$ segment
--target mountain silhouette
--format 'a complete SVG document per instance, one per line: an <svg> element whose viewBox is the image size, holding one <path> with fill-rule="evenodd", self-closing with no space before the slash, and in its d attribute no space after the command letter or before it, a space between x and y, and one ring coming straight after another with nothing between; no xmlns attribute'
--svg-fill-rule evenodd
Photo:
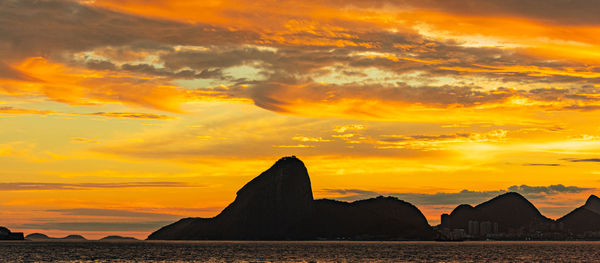
<svg viewBox="0 0 600 263"><path fill-rule="evenodd" d="M31 240L46 240L53 239L48 236L44 234L40 233L33 233L26 236L25 237L26 239Z"/></svg>
<svg viewBox="0 0 600 263"><path fill-rule="evenodd" d="M126 237L115 235L110 235L112 236L107 236L100 239L102 241L136 241L139 240L133 237Z"/></svg>
<svg viewBox="0 0 600 263"><path fill-rule="evenodd" d="M406 202L390 197L369 199L350 203L330 200L314 200L309 175L302 161L293 156L280 159L270 168L249 182L238 191L235 200L214 218L186 218L160 229L149 236L150 240L298 240L325 238L330 239L339 238L350 239L432 239L434 232L421 212L414 206Z"/></svg>
<svg viewBox="0 0 600 263"><path fill-rule="evenodd" d="M35 241L54 240L62 240L79 241L83 241L87 240L87 239L80 235L69 235L65 237L59 238L50 237L44 234L40 233L33 233L26 236L25 239Z"/></svg>
<svg viewBox="0 0 600 263"><path fill-rule="evenodd" d="M473 207L469 205L461 205L456 208L449 214L442 214L441 228L458 229L469 230L469 221L484 222L488 222L491 224L497 224L497 228L495 232L512 232L521 230L526 231L537 231L550 229L553 222L554 221L542 215L536 207L520 194L514 192L506 193Z"/></svg>
<svg viewBox="0 0 600 263"><path fill-rule="evenodd" d="M583 206L577 208L563 217L558 219L557 222L564 224L564 229L572 233L577 234L582 234L586 232L595 232L600 231L600 198L594 195L591 195Z"/></svg>
<svg viewBox="0 0 600 263"><path fill-rule="evenodd" d="M67 236L59 239L66 240L70 240L77 241L82 240L80 241L87 240L86 238L80 235L69 235Z"/></svg>
<svg viewBox="0 0 600 263"><path fill-rule="evenodd" d="M23 233L15 232L11 232L8 228L0 226L0 240L24 240Z"/></svg>
<svg viewBox="0 0 600 263"><path fill-rule="evenodd" d="M315 200L315 212L310 230L312 230L312 237L319 237L329 239L344 237L351 239L370 240L416 239L429 239L433 238L434 234L426 219L418 208L407 202L398 199L394 197L386 197L380 196L380 197L357 201L350 203L325 199Z"/></svg>

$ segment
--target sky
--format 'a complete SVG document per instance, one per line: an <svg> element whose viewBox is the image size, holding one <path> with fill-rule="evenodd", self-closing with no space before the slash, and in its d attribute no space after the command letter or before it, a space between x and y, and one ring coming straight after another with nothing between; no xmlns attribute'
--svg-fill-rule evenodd
<svg viewBox="0 0 600 263"><path fill-rule="evenodd" d="M474 205L511 190L523 194L547 216L556 219L582 204L600 188L600 20L600 5L590 0L379 0L369 1L347 0L208 0L204 1L130 0L6 0L0 2L0 214L0 224L25 234L40 232L53 236L80 234L92 239L114 234L144 238L157 228L185 217L213 217L234 199L236 191L283 156L296 155L307 165L315 197L349 201L389 194L417 205L432 225L439 224L440 215L463 203Z"/></svg>

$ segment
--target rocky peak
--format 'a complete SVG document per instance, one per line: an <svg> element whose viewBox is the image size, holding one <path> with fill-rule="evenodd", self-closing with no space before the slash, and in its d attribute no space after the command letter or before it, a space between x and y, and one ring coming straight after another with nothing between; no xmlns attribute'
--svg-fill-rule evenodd
<svg viewBox="0 0 600 263"><path fill-rule="evenodd" d="M280 238L291 231L290 229L295 228L312 215L314 208L311 184L307 170L302 161L295 156L281 158L271 167L250 181L238 191L235 200L216 218L224 224L233 224L244 230L231 230L231 236L243 237L243 239L275 239Z"/></svg>
<svg viewBox="0 0 600 263"><path fill-rule="evenodd" d="M311 184L308 172L303 162L294 156L289 157L284 157L280 159L270 168L249 182L237 192L237 196L236 200L242 198L252 198L261 192L267 191L286 200L291 199L313 200Z"/></svg>
<svg viewBox="0 0 600 263"><path fill-rule="evenodd" d="M600 214L600 198L594 195L591 195L587 200L584 206L584 208L588 209L589 210L598 214Z"/></svg>

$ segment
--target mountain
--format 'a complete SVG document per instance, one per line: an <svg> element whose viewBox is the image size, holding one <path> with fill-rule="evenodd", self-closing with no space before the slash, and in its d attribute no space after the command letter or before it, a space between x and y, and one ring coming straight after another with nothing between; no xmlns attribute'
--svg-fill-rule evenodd
<svg viewBox="0 0 600 263"><path fill-rule="evenodd" d="M11 232L8 228L4 227L0 227L0 240L24 240L23 233L15 232Z"/></svg>
<svg viewBox="0 0 600 263"><path fill-rule="evenodd" d="M600 231L600 198L594 195L591 195L583 206L577 208L563 217L557 220L558 224L562 223L565 230L572 233L577 234L582 234L586 232L595 232Z"/></svg>
<svg viewBox="0 0 600 263"><path fill-rule="evenodd" d="M137 241L138 239L131 237L126 237L113 235L111 236L107 236L100 239L102 241Z"/></svg>
<svg viewBox="0 0 600 263"><path fill-rule="evenodd" d="M380 197L357 201L350 203L325 199L315 200L315 212L312 223L308 231L312 230L312 237L331 239L341 238L364 240L387 240L410 239L432 239L434 234L426 219L418 208L409 203L393 197L386 197L380 196Z"/></svg>
<svg viewBox="0 0 600 263"><path fill-rule="evenodd" d="M456 208L449 214L443 214L442 219L441 228L456 229L463 229L471 234L477 234L481 233L481 229L485 229L485 233L508 233L542 231L550 230L554 221L542 215L536 207L520 194L511 192L496 197L474 207L467 205L461 205ZM483 227L479 224L486 222L487 226ZM469 221L472 221L470 225Z"/></svg>
<svg viewBox="0 0 600 263"><path fill-rule="evenodd" d="M53 239L42 233L34 233L27 235L25 238L29 240L46 240Z"/></svg>
<svg viewBox="0 0 600 263"><path fill-rule="evenodd" d="M293 156L280 159L270 168L249 182L238 191L235 200L218 215L213 218L186 218L160 229L149 236L150 240L299 240L323 238L372 239L382 238L387 239L431 239L434 234L421 212L411 204L392 198L378 198L347 203L330 200L314 200L309 175L302 161Z"/></svg>
<svg viewBox="0 0 600 263"><path fill-rule="evenodd" d="M587 200L584 206L587 209L598 214L600 214L600 198L599 198L595 195L591 195Z"/></svg>
<svg viewBox="0 0 600 263"><path fill-rule="evenodd" d="M80 241L88 240L86 238L80 235L69 235L67 236L59 239L65 240Z"/></svg>
<svg viewBox="0 0 600 263"><path fill-rule="evenodd" d="M61 238L58 238L50 237L44 234L40 233L34 233L27 235L25 238L28 240L39 241L56 240L60 240L79 241L83 241L87 240L87 239L80 235L69 235L65 237Z"/></svg>

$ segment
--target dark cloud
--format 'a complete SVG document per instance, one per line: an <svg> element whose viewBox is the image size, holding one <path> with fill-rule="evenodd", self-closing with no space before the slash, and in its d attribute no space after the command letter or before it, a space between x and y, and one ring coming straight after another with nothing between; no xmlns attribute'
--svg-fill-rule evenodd
<svg viewBox="0 0 600 263"><path fill-rule="evenodd" d="M88 79L81 85L92 88L83 94L95 99L124 102L176 112L178 105L163 105L154 98L140 98L140 94L162 93L158 90L131 92L131 86L142 91L143 85L166 84L175 79L209 79L227 83L230 89L220 90L201 87L192 91L174 89L171 96L182 96L177 101L206 96L216 96L220 98L250 98L258 106L275 112L292 112L294 99L309 102L334 102L348 99L373 100L389 103L416 104L432 107L472 107L484 104L500 103L516 95L538 101L550 102L561 101L569 105L555 108L559 110L595 110L600 102L594 86L600 79L577 76L577 73L597 70L580 63L544 59L526 54L521 50L493 47L469 47L455 41L430 39L410 30L391 32L373 27L354 31L350 28L341 27L334 32L320 32L318 28L310 32L286 32L284 39L324 39L333 44L313 45L309 41L290 43L266 40L270 36L267 32L236 30L199 23L184 23L117 12L91 5L85 5L70 1L47 1L21 0L0 2L0 58L15 61L34 56L42 56L51 60L106 71L122 71L157 77L150 80L143 78L116 78ZM380 1L377 6L391 5L440 9L452 12L459 10L473 10L487 15L489 6L499 14L521 14L522 7L515 1L504 2L496 1L410 1L395 2ZM573 87L524 90L517 90L500 87L481 87L469 82L468 77L482 77L490 81L525 84L536 83L569 83ZM225 70L237 66L249 66L257 70L253 78L227 75ZM0 77L26 80L28 76L0 62ZM357 79L335 84L321 84L317 78L337 74ZM539 15L555 10L548 6L561 7L566 4L558 0L553 0L529 11ZM366 70L374 68L392 74L384 83L365 74ZM462 80L450 85L427 85L440 76ZM584 2L576 1L561 10L590 10ZM154 63L139 63L141 53L155 57ZM56 95L55 100L67 103L80 103ZM552 69L541 74L535 68ZM403 78L411 78L420 84L413 84ZM339 46L340 41L352 45ZM568 74L560 74L568 66ZM374 3L353 3L360 6ZM80 55L90 51L93 55ZM401 74L414 76L401 78ZM41 94L53 94L44 90Z"/></svg>
<svg viewBox="0 0 600 263"><path fill-rule="evenodd" d="M529 163L525 164L522 165L526 166L552 166L550 167L560 166L560 164L554 163Z"/></svg>
<svg viewBox="0 0 600 263"><path fill-rule="evenodd" d="M336 102L346 99L354 99L375 100L390 103L418 103L434 107L463 106L467 107L486 103L501 102L515 95L510 90L500 89L489 91L484 91L477 87L453 86L446 85L438 87L430 86L413 87L403 83L398 83L391 85L354 83L350 84L334 84L308 83L297 86L283 83L270 82L252 87L247 92L249 97L253 99L256 105L274 111L285 109L287 105L293 105L292 101L300 97L306 102Z"/></svg>
<svg viewBox="0 0 600 263"><path fill-rule="evenodd" d="M519 185L511 186L504 190L488 191L479 191L463 190L459 192L451 193L447 193L443 192L431 194L415 193L403 193L377 192L359 189L324 189L320 191L329 194L337 194L343 196L334 198L339 200L351 201L374 197L380 195L393 196L417 205L447 205L470 204L477 204L507 192L518 192L531 199L543 199L548 196L563 193L579 193L594 190L594 188L589 188L573 186L565 186L561 184L546 186L537 186Z"/></svg>
<svg viewBox="0 0 600 263"><path fill-rule="evenodd" d="M506 192L505 190L479 192L475 191L465 190L455 193L438 193L432 194L410 193L380 193L357 189L324 189L323 191L327 193L334 193L348 196L338 197L334 198L339 200L351 201L374 197L380 195L390 195L414 204L429 205L446 205L468 203L477 203L489 199Z"/></svg>
<svg viewBox="0 0 600 263"><path fill-rule="evenodd" d="M375 7L382 8L392 6L403 8L418 8L462 15L490 16L495 16L504 17L509 16L533 19L548 23L557 24L582 25L593 25L600 24L600 17L596 14L600 13L600 6L596 1L582 0L530 0L526 1L512 0L488 0L484 1L474 0L392 0L370 1L352 1L330 0L326 2L337 6L354 5L360 7Z"/></svg>
<svg viewBox="0 0 600 263"><path fill-rule="evenodd" d="M11 67L5 63L1 61L0 62L0 79L10 79L14 80L31 81L40 81L22 72Z"/></svg>
<svg viewBox="0 0 600 263"><path fill-rule="evenodd" d="M84 190L91 189L114 188L128 188L151 187L202 187L200 186L196 186L181 182L135 182L113 183L53 183L31 182L14 182L10 183L0 183L0 191L17 191L40 190Z"/></svg>
<svg viewBox="0 0 600 263"><path fill-rule="evenodd" d="M238 46L212 46L200 51L168 52L161 56L167 70L174 72L188 68L198 72L204 72L208 70L220 70L230 67L248 65L256 68L260 72L256 75L262 80L227 79L236 83L228 90L215 93L215 95L236 98L240 97L252 99L256 105L272 111L285 112L293 99L300 98L306 101L336 101L344 99L361 99L403 103L422 104L432 107L444 107L453 106L470 107L478 105L501 102L511 97L518 96L538 101L549 102L562 101L576 103L593 103L600 102L594 94L599 92L593 88L582 88L597 80L577 77L567 77L560 75L536 74L535 68L528 72L509 72L502 70L494 73L493 68L473 65L492 65L499 68L526 65L561 69L565 63L539 61L526 55L495 48L479 48L463 47L451 42L428 42L420 38L407 40L403 38L398 41L416 41L403 43L408 46L418 48L432 44L429 52L417 52L409 57L404 56L404 50L394 49L392 40L375 38L376 34L390 35L390 32L372 32L367 36L381 41L377 47L371 50L374 54L364 53L359 47L342 47L328 48L308 46L298 47L280 47L276 49L262 49L258 47ZM386 72L400 74L419 73L415 80L424 83L437 77L447 77L462 78L470 76L482 76L490 80L521 83L570 82L577 84L572 88L552 88L525 90L517 90L500 87L493 89L484 89L473 84L455 85L411 85L390 79L387 84L369 83L369 76L365 75L359 80L342 84L317 83L314 78L334 73L345 74L349 69L366 70L371 68L377 68ZM491 71L471 71L466 69L474 67ZM571 65L575 67L584 65Z"/></svg>
<svg viewBox="0 0 600 263"><path fill-rule="evenodd" d="M109 61L103 60L92 59L85 62L85 66L90 69L97 70L116 70L117 68L117 66L113 63Z"/></svg>
<svg viewBox="0 0 600 263"><path fill-rule="evenodd" d="M93 113L73 114L76 115L97 116L107 117L118 118L124 118L145 119L158 119L162 120L167 119L172 119L173 117L166 115L156 114L146 113L142 113L120 112L95 112L97 113Z"/></svg>
<svg viewBox="0 0 600 263"><path fill-rule="evenodd" d="M82 216L95 216L108 217L145 219L160 220L173 220L182 217L178 215L159 213L141 212L125 210L109 209L85 208L74 208L70 209L60 209L46 210L49 212L54 212L59 213L63 215Z"/></svg>
<svg viewBox="0 0 600 263"><path fill-rule="evenodd" d="M565 110L571 110L584 111L593 111L600 110L600 105L570 105L572 106L568 106L561 108Z"/></svg>
<svg viewBox="0 0 600 263"><path fill-rule="evenodd" d="M381 195L377 192L357 189L325 189L319 190L326 193L332 193L345 195L349 195L356 196L356 195L363 196L374 196Z"/></svg>
<svg viewBox="0 0 600 263"><path fill-rule="evenodd" d="M121 69L136 73L140 73L149 75L160 76L179 79L203 79L208 78L225 79L222 73L221 69L205 69L199 72L192 70L186 70L172 71L162 68L157 68L152 65L146 64L137 64L133 65L129 64L125 64L121 66Z"/></svg>
<svg viewBox="0 0 600 263"><path fill-rule="evenodd" d="M55 230L78 231L152 231L168 224L174 223L172 221L153 221L149 222L79 222L59 222L37 223L31 223L15 226L15 228L28 229Z"/></svg>
<svg viewBox="0 0 600 263"><path fill-rule="evenodd" d="M1 107L0 108L0 114L38 114L45 115L50 114L54 114L57 112L45 110L29 109L16 108L9 106L3 106Z"/></svg>
<svg viewBox="0 0 600 263"><path fill-rule="evenodd" d="M511 0L497 0L485 1L471 0L461 1L427 0L423 1L419 0L410 2L420 5L431 7L437 7L438 10L447 11L468 15L476 14L481 15L517 16L536 19L551 23L578 24L596 25L600 23L600 17L596 14L600 14L600 6L597 2L585 0L531 0L527 1Z"/></svg>
<svg viewBox="0 0 600 263"><path fill-rule="evenodd" d="M591 158L587 159L565 159L571 162L600 162L600 158Z"/></svg>
<svg viewBox="0 0 600 263"><path fill-rule="evenodd" d="M157 48L162 48L162 44L187 45L203 45L237 43L256 38L256 34L242 31L235 31L204 24L190 24L149 18L116 12L101 8L83 5L72 1L45 1L24 0L20 1L0 1L0 54L4 59L54 55L64 51L86 51L97 47L131 45L142 43L146 46L153 46Z"/></svg>
<svg viewBox="0 0 600 263"><path fill-rule="evenodd" d="M529 194L546 194L569 193L578 193L592 190L595 188L588 188L573 186L565 186L561 184L545 186L527 186L529 185L512 186L508 188L509 191L518 192L526 195Z"/></svg>

